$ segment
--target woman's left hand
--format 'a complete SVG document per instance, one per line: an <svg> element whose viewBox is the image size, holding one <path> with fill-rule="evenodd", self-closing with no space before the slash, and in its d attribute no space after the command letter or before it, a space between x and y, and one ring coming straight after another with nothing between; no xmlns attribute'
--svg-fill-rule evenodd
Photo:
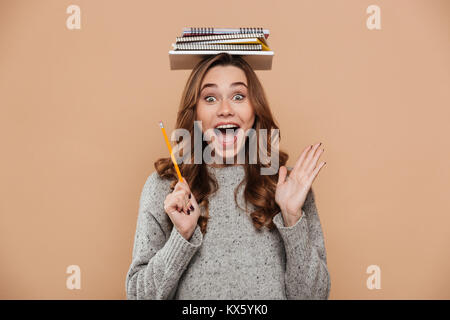
<svg viewBox="0 0 450 320"><path fill-rule="evenodd" d="M292 170L287 178L287 168L284 166L280 167L279 172L279 176L275 196L275 200L281 210L286 228L295 225L302 215L302 208L312 184L320 170L326 162L321 162L318 166L317 163L318 159L325 149L318 149L321 143L318 144L309 146L303 151Z"/></svg>

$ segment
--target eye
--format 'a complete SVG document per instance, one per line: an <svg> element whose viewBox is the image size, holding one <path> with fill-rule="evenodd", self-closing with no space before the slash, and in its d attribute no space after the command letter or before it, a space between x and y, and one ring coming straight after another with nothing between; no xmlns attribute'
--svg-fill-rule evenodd
<svg viewBox="0 0 450 320"><path fill-rule="evenodd" d="M242 100L246 97L242 94L236 94L235 97L238 96L243 97L239 99L236 100Z"/></svg>
<svg viewBox="0 0 450 320"><path fill-rule="evenodd" d="M216 99L212 96L206 96L205 99L207 102L214 102L214 100L207 100L210 98Z"/></svg>

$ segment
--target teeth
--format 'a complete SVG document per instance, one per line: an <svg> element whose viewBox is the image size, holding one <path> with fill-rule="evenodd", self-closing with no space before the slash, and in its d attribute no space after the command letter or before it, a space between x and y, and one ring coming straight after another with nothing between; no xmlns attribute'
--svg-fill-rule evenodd
<svg viewBox="0 0 450 320"><path fill-rule="evenodd" d="M221 125L216 127L216 129L221 129L234 128L238 128L238 126L233 124L224 124L226 125Z"/></svg>

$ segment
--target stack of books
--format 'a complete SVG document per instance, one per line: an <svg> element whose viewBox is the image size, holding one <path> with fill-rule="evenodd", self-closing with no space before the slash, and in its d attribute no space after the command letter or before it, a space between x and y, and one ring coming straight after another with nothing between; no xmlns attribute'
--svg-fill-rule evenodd
<svg viewBox="0 0 450 320"><path fill-rule="evenodd" d="M169 53L170 66L171 70L188 69L194 68L197 63L204 58L211 55L215 55L221 52L226 52L232 55L238 55L245 59L254 70L270 70L272 66L272 60L274 53L269 47L267 39L269 36L269 30L261 28L212 28L184 27L181 36L176 37L176 42L172 44L173 48Z"/></svg>

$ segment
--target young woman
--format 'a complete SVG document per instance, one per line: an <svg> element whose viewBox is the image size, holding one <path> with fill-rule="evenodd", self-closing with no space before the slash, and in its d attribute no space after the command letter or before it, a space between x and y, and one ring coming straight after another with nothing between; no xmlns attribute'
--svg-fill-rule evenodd
<svg viewBox="0 0 450 320"><path fill-rule="evenodd" d="M186 129L194 136L194 121L200 121L203 134L208 135L201 147L211 147L216 157L224 159L223 164L186 162L180 164L183 182L178 181L176 172L170 158L163 158L155 162L156 171L148 177L141 195L132 261L126 280L127 299L328 299L331 285L322 230L311 185L325 162L317 163L322 151L319 143L306 147L290 172L285 165L289 155L279 150L279 171L272 175L261 175L261 168L268 165L259 162L248 162L249 142L235 137L252 128L257 133L263 129L278 129L273 118L262 86L252 68L240 57L221 53L205 59L194 68L183 92L175 128ZM227 164L226 159L235 158L241 150L245 150L245 164ZM194 138L191 142L191 160L194 156Z"/></svg>

